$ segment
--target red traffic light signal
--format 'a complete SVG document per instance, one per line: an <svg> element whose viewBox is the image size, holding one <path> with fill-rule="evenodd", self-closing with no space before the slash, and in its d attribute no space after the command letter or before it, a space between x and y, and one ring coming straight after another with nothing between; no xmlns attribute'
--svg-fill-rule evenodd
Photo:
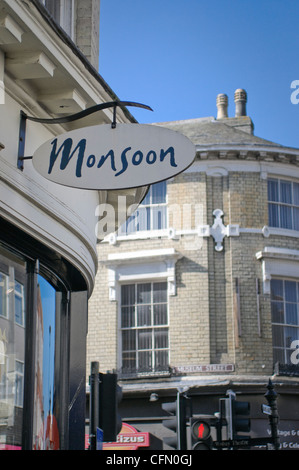
<svg viewBox="0 0 299 470"><path fill-rule="evenodd" d="M211 425L209 421L201 418L191 418L191 448L194 450L211 450Z"/></svg>
<svg viewBox="0 0 299 470"><path fill-rule="evenodd" d="M207 422L200 420L198 420L192 423L192 434L194 439L199 440L204 440L209 438L211 430L210 426Z"/></svg>

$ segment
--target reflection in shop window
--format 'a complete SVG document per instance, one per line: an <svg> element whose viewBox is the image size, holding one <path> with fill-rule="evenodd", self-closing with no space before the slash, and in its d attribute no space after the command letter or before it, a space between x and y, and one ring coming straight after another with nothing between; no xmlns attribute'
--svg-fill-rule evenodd
<svg viewBox="0 0 299 470"><path fill-rule="evenodd" d="M15 394L15 405L19 407L23 407L23 400L24 380L24 363L16 360L15 365L15 388L16 386Z"/></svg>
<svg viewBox="0 0 299 470"><path fill-rule="evenodd" d="M8 278L5 274L0 272L0 315L4 317L7 317L8 311L8 294L7 296L8 288Z"/></svg>
<svg viewBox="0 0 299 470"><path fill-rule="evenodd" d="M25 325L24 312L24 303L25 305L24 296L24 286L19 282L15 281L14 299L15 303L15 320L19 325L23 326Z"/></svg>
<svg viewBox="0 0 299 470"><path fill-rule="evenodd" d="M36 375L35 392L34 427L34 435L33 446L35 450L46 449L59 449L59 437L55 415L55 385L54 381L55 373L55 308L56 291L42 276L38 276L38 294L37 313L36 336L36 370L38 371Z"/></svg>
<svg viewBox="0 0 299 470"><path fill-rule="evenodd" d="M20 449L22 440L22 426L23 404L24 382L24 353L25 331L24 325L25 313L25 282L26 278L25 265L24 261L12 253L7 251L0 244L0 449Z"/></svg>

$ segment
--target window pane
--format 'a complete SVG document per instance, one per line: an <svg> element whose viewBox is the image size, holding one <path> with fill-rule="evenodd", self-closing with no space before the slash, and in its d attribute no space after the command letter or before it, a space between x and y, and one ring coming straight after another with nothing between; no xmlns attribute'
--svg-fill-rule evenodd
<svg viewBox="0 0 299 470"><path fill-rule="evenodd" d="M155 329L154 335L155 343L155 349L168 348L168 329Z"/></svg>
<svg viewBox="0 0 299 470"><path fill-rule="evenodd" d="M141 205L149 205L151 201L151 191L152 186L151 185L144 199L142 200Z"/></svg>
<svg viewBox="0 0 299 470"><path fill-rule="evenodd" d="M137 287L137 302L138 304L151 303L151 284L149 283L145 284L138 284Z"/></svg>
<svg viewBox="0 0 299 470"><path fill-rule="evenodd" d="M121 235L122 233L126 233L128 234L134 232L135 232L135 214L133 214L133 215L129 217L125 223L121 226L120 231Z"/></svg>
<svg viewBox="0 0 299 470"><path fill-rule="evenodd" d="M135 325L135 310L134 306L129 306L131 307L122 307L121 310L121 327L123 328L134 327Z"/></svg>
<svg viewBox="0 0 299 470"><path fill-rule="evenodd" d="M121 286L121 305L125 306L126 305L134 305L135 303L135 285L124 285L126 286Z"/></svg>
<svg viewBox="0 0 299 470"><path fill-rule="evenodd" d="M125 373L129 373L136 372L136 353L134 352L130 352L128 353L123 353L122 361L122 368Z"/></svg>
<svg viewBox="0 0 299 470"><path fill-rule="evenodd" d="M137 309L137 326L151 326L151 307L150 305L146 305L144 306L138 306Z"/></svg>
<svg viewBox="0 0 299 470"><path fill-rule="evenodd" d="M291 302L297 302L297 293L296 282L290 281L285 281L285 300Z"/></svg>
<svg viewBox="0 0 299 470"><path fill-rule="evenodd" d="M291 343L295 340L298 340L299 338L299 334L298 336L299 329L295 327L285 327L285 347L289 348L291 347Z"/></svg>
<svg viewBox="0 0 299 470"><path fill-rule="evenodd" d="M278 190L278 180L269 180L268 183L268 200L271 201L279 201Z"/></svg>
<svg viewBox="0 0 299 470"><path fill-rule="evenodd" d="M293 204L299 206L299 183L295 183L294 181L293 186Z"/></svg>
<svg viewBox="0 0 299 470"><path fill-rule="evenodd" d="M272 302L271 306L272 322L275 323L284 323L284 306L282 302Z"/></svg>
<svg viewBox="0 0 299 470"><path fill-rule="evenodd" d="M149 230L150 228L150 212L148 207L142 207L140 205L136 212L135 217L135 231L140 231Z"/></svg>
<svg viewBox="0 0 299 470"><path fill-rule="evenodd" d="M294 230L298 230L299 232L299 208L293 208L293 226L294 224L293 228Z"/></svg>
<svg viewBox="0 0 299 470"><path fill-rule="evenodd" d="M273 359L274 365L277 362L284 364L285 362L285 351L282 349L274 348L273 351Z"/></svg>
<svg viewBox="0 0 299 470"><path fill-rule="evenodd" d="M152 194L152 204L166 203L166 183L164 180L163 182L157 183L151 186Z"/></svg>
<svg viewBox="0 0 299 470"><path fill-rule="evenodd" d="M286 309L286 323L289 324L296 325L298 324L297 309L297 304L291 303L286 303L285 307Z"/></svg>
<svg viewBox="0 0 299 470"><path fill-rule="evenodd" d="M23 310L24 302L24 298L19 296L15 295L15 321L20 325L24 325Z"/></svg>
<svg viewBox="0 0 299 470"><path fill-rule="evenodd" d="M162 282L158 283L154 283L153 286L153 301L154 303L167 302L167 283L165 282Z"/></svg>
<svg viewBox="0 0 299 470"><path fill-rule="evenodd" d="M292 229L292 208L289 206L280 205L280 227L283 228Z"/></svg>
<svg viewBox="0 0 299 470"><path fill-rule="evenodd" d="M144 329L140 330L136 330L138 331L138 349L151 349L152 347L152 336L151 329Z"/></svg>
<svg viewBox="0 0 299 470"><path fill-rule="evenodd" d="M124 330L122 333L122 347L123 351L131 351L136 349L136 337L135 330Z"/></svg>
<svg viewBox="0 0 299 470"><path fill-rule="evenodd" d="M282 326L273 325L272 332L273 330L273 346L276 347L284 347L284 333L283 331L284 327Z"/></svg>
<svg viewBox="0 0 299 470"><path fill-rule="evenodd" d="M157 207L153 207L152 210L152 227L150 227L154 230L160 230L166 227L167 226L166 222L166 218L167 214L166 206L159 206Z"/></svg>
<svg viewBox="0 0 299 470"><path fill-rule="evenodd" d="M274 227L279 227L279 206L276 204L271 204L270 202L269 207L269 226Z"/></svg>
<svg viewBox="0 0 299 470"><path fill-rule="evenodd" d="M161 351L156 351L155 354L155 370L160 371L158 370L164 371L168 369L169 360L168 359L168 351L163 350Z"/></svg>
<svg viewBox="0 0 299 470"><path fill-rule="evenodd" d="M148 372L152 370L152 357L151 352L139 352L138 355L138 371L143 372Z"/></svg>
<svg viewBox="0 0 299 470"><path fill-rule="evenodd" d="M47 9L53 18L59 23L60 21L60 1L62 0L45 0L45 5Z"/></svg>
<svg viewBox="0 0 299 470"><path fill-rule="evenodd" d="M157 304L159 305L154 305L154 325L163 325L167 324L167 305L165 304Z"/></svg>
<svg viewBox="0 0 299 470"><path fill-rule="evenodd" d="M283 300L283 281L281 280L277 280L273 279L275 280L271 280L271 299L274 300Z"/></svg>
<svg viewBox="0 0 299 470"><path fill-rule="evenodd" d="M292 202L292 183L288 181L280 181L280 202L291 204Z"/></svg>

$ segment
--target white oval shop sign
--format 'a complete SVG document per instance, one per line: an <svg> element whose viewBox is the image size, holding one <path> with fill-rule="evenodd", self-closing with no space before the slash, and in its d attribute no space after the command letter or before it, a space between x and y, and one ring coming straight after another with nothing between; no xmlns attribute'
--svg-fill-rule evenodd
<svg viewBox="0 0 299 470"><path fill-rule="evenodd" d="M33 165L40 174L51 181L67 186L85 189L103 190L132 188L147 185L170 178L180 173L193 163L196 151L191 141L180 133L158 126L138 124L117 124L115 129L109 124L82 128L68 132L46 142L37 149L33 156Z"/></svg>

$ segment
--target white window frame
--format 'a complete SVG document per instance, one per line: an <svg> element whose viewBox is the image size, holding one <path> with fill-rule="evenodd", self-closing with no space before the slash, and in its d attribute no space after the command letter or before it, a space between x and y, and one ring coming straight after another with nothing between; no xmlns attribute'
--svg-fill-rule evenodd
<svg viewBox="0 0 299 470"><path fill-rule="evenodd" d="M168 296L176 295L176 286L175 265L177 261L183 256L172 248L165 248L167 249L145 250L130 252L125 252L108 255L108 260L104 263L108 269L109 301L115 301L120 300L118 287L120 283L136 282L143 280L153 280L166 279L168 284Z"/></svg>
<svg viewBox="0 0 299 470"><path fill-rule="evenodd" d="M167 205L168 201L167 190L167 181L163 181L150 186L148 193L144 199L139 205L135 211L125 223L119 228L118 232L118 236L127 236L139 234L143 232L155 232L165 230L168 228L168 222ZM165 185L165 202L153 203L153 197L152 192L154 187L160 184ZM155 217L155 211L156 213L161 209L162 217L162 225L159 229L154 227ZM143 222L144 214L147 219L147 211L149 211L149 228L139 229L139 224ZM129 225L130 230L126 229Z"/></svg>
<svg viewBox="0 0 299 470"><path fill-rule="evenodd" d="M256 253L256 259L261 261L263 285L263 293L270 297L271 293L271 280L273 279L290 280L298 282L299 280L299 250L295 250L277 247L266 247L261 251Z"/></svg>
<svg viewBox="0 0 299 470"><path fill-rule="evenodd" d="M176 286L175 263L183 256L172 248L166 248L168 249L149 250L130 252L117 253L108 255L108 260L104 262L108 270L108 286L109 300L112 302L118 301L118 368L121 369L122 363L121 338L121 314L120 310L121 300L121 285L125 284L145 282L152 282L167 281L167 293L168 297L176 295ZM169 353L169 364L170 362L170 351Z"/></svg>
<svg viewBox="0 0 299 470"><path fill-rule="evenodd" d="M15 279L15 283L17 282L21 287L21 292L18 292L15 288L14 291L14 296L20 299L21 301L21 321L18 321L16 318L16 309L15 312L15 323L21 326L25 326L25 296L24 285L18 281L16 280Z"/></svg>
<svg viewBox="0 0 299 470"><path fill-rule="evenodd" d="M136 376L147 375L158 375L162 373L168 372L169 364L169 307L167 291L167 281L161 279L161 280L134 282L123 284L119 287L134 286L135 294L135 303L129 306L134 307L134 326L125 326L121 325L122 319L122 314L121 310L123 306L121 301L120 303L119 326L119 346L120 368L122 375L132 375ZM137 302L137 293L138 285L143 284L150 284L150 293L151 299L149 304L151 307L151 325L137 325L137 312L138 306L143 304ZM158 304L153 302L154 284L161 282L166 284L166 322L160 325L155 325L153 319L153 306ZM122 337L124 331L131 331L135 336L135 349L123 351ZM131 372L123 370L123 353L130 352L130 351L135 354L135 364L136 368L132 368ZM167 331L167 348L155 348L155 340L154 336L157 331L162 329ZM151 347L143 349L139 347L138 340L138 334L144 330L149 330L151 338ZM139 364L139 353L143 353L142 352L150 354L151 358L152 370L143 370ZM164 351L167 355L167 366L163 369L159 370L155 360L155 354L159 351Z"/></svg>
<svg viewBox="0 0 299 470"><path fill-rule="evenodd" d="M270 295L270 282L273 276L275 277L299 279L299 250L294 250L276 247L266 247L261 251L256 253L256 259L260 260L262 265L263 291L265 295Z"/></svg>
<svg viewBox="0 0 299 470"><path fill-rule="evenodd" d="M296 208L299 212L299 205L295 204L294 197L294 184L299 184L299 180L292 179L285 177L270 176L267 178L268 190L268 200L269 222L269 227L273 229L280 229L287 230L298 231L298 227L295 227L295 218L294 214ZM284 182L291 184L291 197L292 201L289 203L282 201L281 188L281 183ZM290 226L286 227L282 226L281 213L281 207L289 208L291 213ZM272 181L278 183L278 201L273 201L269 199L269 183ZM277 206L278 208L278 225L270 225L270 205Z"/></svg>
<svg viewBox="0 0 299 470"><path fill-rule="evenodd" d="M272 327L278 327L282 333L283 341L284 345L280 346L273 345L273 358L274 356L274 350L279 350L283 352L284 360L277 362L290 365L290 363L287 359L291 354L293 350L290 344L288 347L286 344L286 332L287 328L293 328L297 330L297 336L294 341L298 341L299 331L299 323L298 319L299 313L298 314L299 304L299 279L295 279L282 277L272 277L271 283L276 280L282 282L283 288L283 296L281 300L275 300L271 298L271 317L272 315L272 307L276 302L283 305L283 322L273 321L273 318L271 318ZM287 304L289 303L286 299L285 289L286 283L289 281L296 283L297 297L297 323L287 323L286 314L287 316ZM274 333L272 333L272 334L274 338ZM278 361L274 361L275 363Z"/></svg>

